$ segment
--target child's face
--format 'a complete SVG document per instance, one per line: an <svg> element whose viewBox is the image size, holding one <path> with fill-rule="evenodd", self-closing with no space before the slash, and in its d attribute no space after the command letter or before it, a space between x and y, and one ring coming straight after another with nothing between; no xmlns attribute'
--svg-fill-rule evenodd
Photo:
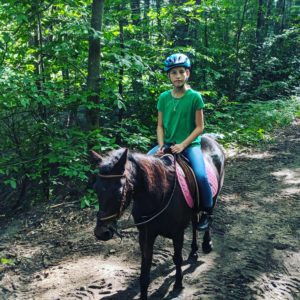
<svg viewBox="0 0 300 300"><path fill-rule="evenodd" d="M172 83L174 87L178 87L179 88L184 86L190 75L190 70L183 67L176 67L172 69L169 71L168 76Z"/></svg>

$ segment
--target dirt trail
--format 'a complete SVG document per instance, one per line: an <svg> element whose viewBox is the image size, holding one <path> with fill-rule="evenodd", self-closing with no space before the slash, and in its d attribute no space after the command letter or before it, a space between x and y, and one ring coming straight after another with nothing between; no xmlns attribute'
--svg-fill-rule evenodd
<svg viewBox="0 0 300 300"><path fill-rule="evenodd" d="M151 274L152 281L149 290L149 299L222 299L226 300L249 299L266 299L271 300L300 299L300 148L300 120L276 136L276 142L264 149L239 153L230 158L226 167L225 185L215 211L213 230L214 251L207 255L199 251L199 259L192 264L184 261L184 290L179 294L172 293L173 277L175 272L172 260L172 243L166 239L158 238L155 245L154 258ZM117 238L107 242L96 241L93 236L93 228L95 224L95 212L89 209L81 210L76 206L68 204L52 208L48 205L9 220L0 217L0 257L5 257L15 260L15 266L0 265L0 299L41 299L45 300L86 299L139 299L139 276L140 256L137 237L137 230L133 228L125 230L123 239ZM183 254L186 261L190 248L191 233L187 229ZM132 221L123 217L121 224L127 224Z"/></svg>

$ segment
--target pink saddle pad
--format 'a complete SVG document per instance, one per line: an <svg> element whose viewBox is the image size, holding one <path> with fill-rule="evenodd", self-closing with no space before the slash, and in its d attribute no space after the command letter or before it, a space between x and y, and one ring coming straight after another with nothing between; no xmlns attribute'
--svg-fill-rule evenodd
<svg viewBox="0 0 300 300"><path fill-rule="evenodd" d="M194 201L187 183L187 181L184 173L183 170L177 162L176 163L176 170L178 181L186 201L189 207L192 208L194 207ZM212 169L206 163L206 171L210 187L211 187L212 195L213 197L216 196L218 189L218 181L216 176Z"/></svg>

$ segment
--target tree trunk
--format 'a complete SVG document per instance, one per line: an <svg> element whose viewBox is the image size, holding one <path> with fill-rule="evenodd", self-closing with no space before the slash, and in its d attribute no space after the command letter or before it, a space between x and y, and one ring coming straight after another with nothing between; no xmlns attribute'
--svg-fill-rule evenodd
<svg viewBox="0 0 300 300"><path fill-rule="evenodd" d="M124 40L124 29L125 21L123 16L120 16L119 23L119 33L120 31L119 38L119 42L121 57L124 58L125 56L125 52L124 54L125 49ZM120 96L123 102L123 85L124 69L123 65L121 65L119 71L119 76L118 91ZM123 108L119 108L118 111L118 119L120 122L123 118L124 109ZM124 1L120 6L121 11L123 8L124 10Z"/></svg>
<svg viewBox="0 0 300 300"><path fill-rule="evenodd" d="M157 18L157 27L158 39L157 44L161 46L163 43L163 37L162 33L163 31L162 27L160 14L161 10L161 5L160 1L162 0L156 0L156 4Z"/></svg>
<svg viewBox="0 0 300 300"><path fill-rule="evenodd" d="M293 0L286 0L286 6L285 21L284 28L288 28L292 27L291 20L291 11L293 4Z"/></svg>
<svg viewBox="0 0 300 300"><path fill-rule="evenodd" d="M264 30L263 32L264 24L264 1L262 0L258 0L258 7L257 18L256 35L256 46L259 47L262 45L264 38Z"/></svg>
<svg viewBox="0 0 300 300"><path fill-rule="evenodd" d="M267 0L266 8L265 19L264 33L264 37L266 37L269 35L269 31L273 28L270 29L272 22L271 24L272 11L274 3L274 0Z"/></svg>
<svg viewBox="0 0 300 300"><path fill-rule="evenodd" d="M37 50L35 67L36 83L38 94L42 97L46 97L44 92L45 76L45 70L43 52L43 35L41 17L38 6L34 5L33 10L36 16L36 20L34 38L34 45ZM43 158L41 164L41 176L43 196L47 200L49 200L50 194L50 183L49 164L48 160ZM45 158L49 152L49 146L45 141L48 134L47 130L45 126L41 126L40 132L39 133L41 137L41 141L40 148ZM47 107L40 102L38 105L39 116L42 120L41 124L47 124L48 120L48 114ZM25 187L23 195L19 199L25 199L26 189Z"/></svg>
<svg viewBox="0 0 300 300"><path fill-rule="evenodd" d="M144 40L147 42L149 42L149 29L150 25L148 13L149 13L150 5L150 0L145 0L144 3L144 11L143 28L143 32Z"/></svg>
<svg viewBox="0 0 300 300"><path fill-rule="evenodd" d="M205 23L204 26L204 43L205 55L207 55L207 51L209 46L208 35L208 31L207 16L207 12L204 12ZM203 80L204 88L207 89L207 73L205 68L204 67L202 72L203 76Z"/></svg>
<svg viewBox="0 0 300 300"><path fill-rule="evenodd" d="M283 0L281 10L281 16L282 16L281 18L280 33L282 33L286 26L285 27L286 23L286 0Z"/></svg>
<svg viewBox="0 0 300 300"><path fill-rule="evenodd" d="M104 0L93 0L92 7L91 27L92 29L89 39L89 46L88 65L87 88L89 93L88 100L96 106L100 104L100 40L100 33L102 29L102 23L104 11ZM85 112L86 114L88 129L94 129L99 127L99 108L95 107Z"/></svg>
<svg viewBox="0 0 300 300"><path fill-rule="evenodd" d="M274 29L275 34L281 34L285 26L285 17L286 19L285 13L286 9L285 11L286 1L284 0L278 0L276 4L276 14L275 19L276 17L275 26L275 31Z"/></svg>
<svg viewBox="0 0 300 300"><path fill-rule="evenodd" d="M135 30L133 38L133 40L139 41L142 39L141 30L140 32L141 19L140 0L130 0L131 12L131 16L132 24L135 25ZM139 80L141 77L141 72L138 71L133 69L132 74L132 86L134 97L138 97L141 93L143 89L143 85ZM137 42L137 47L139 47L138 43Z"/></svg>
<svg viewBox="0 0 300 300"><path fill-rule="evenodd" d="M241 36L243 29L245 21L245 16L247 8L248 2L248 0L245 0L244 3L242 15L238 29L236 34L235 59L235 68L232 84L230 90L230 98L233 99L235 95L236 89L237 89L240 75L240 65L239 61L240 47L240 42Z"/></svg>

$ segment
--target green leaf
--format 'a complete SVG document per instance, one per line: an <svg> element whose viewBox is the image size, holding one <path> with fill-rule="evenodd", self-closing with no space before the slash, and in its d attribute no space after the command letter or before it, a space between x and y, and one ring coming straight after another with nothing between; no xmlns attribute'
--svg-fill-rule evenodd
<svg viewBox="0 0 300 300"><path fill-rule="evenodd" d="M5 180L4 183L11 186L13 189L16 189L17 185L17 183L15 179L7 179L9 180Z"/></svg>
<svg viewBox="0 0 300 300"><path fill-rule="evenodd" d="M14 259L4 258L6 257L1 257L0 260L0 264L5 265L15 265L15 261Z"/></svg>

